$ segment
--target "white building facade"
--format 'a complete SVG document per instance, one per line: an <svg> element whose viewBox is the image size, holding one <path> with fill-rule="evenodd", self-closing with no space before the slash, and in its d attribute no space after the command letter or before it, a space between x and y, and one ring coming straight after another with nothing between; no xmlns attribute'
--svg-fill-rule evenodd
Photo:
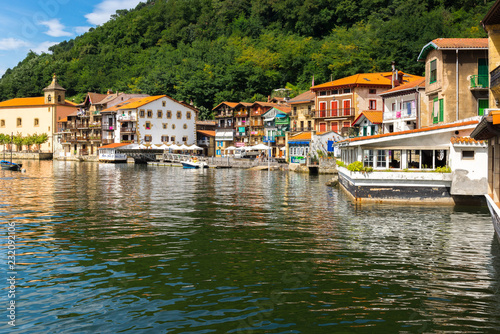
<svg viewBox="0 0 500 334"><path fill-rule="evenodd" d="M196 144L196 131L197 109L193 107L175 100L165 95L147 97L126 103L117 109L117 122L114 137L119 139L119 142L125 143L129 142L147 145L151 145L155 144L159 145L163 143L167 144L189 145Z"/></svg>

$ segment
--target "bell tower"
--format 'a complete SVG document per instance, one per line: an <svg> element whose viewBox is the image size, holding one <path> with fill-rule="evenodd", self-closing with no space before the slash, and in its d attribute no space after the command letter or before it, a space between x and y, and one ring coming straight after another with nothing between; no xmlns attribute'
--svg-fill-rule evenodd
<svg viewBox="0 0 500 334"><path fill-rule="evenodd" d="M57 78L55 74L54 73L52 81L50 85L43 89L44 93L44 103L47 104L64 104L65 102L65 93L66 89L65 89L57 83Z"/></svg>

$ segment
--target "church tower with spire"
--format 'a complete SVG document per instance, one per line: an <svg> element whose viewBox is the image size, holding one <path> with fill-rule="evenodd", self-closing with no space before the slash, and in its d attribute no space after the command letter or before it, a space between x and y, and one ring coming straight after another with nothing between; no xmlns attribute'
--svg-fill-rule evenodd
<svg viewBox="0 0 500 334"><path fill-rule="evenodd" d="M58 84L56 75L54 73L52 81L50 85L43 89L44 93L44 103L47 104L64 104L65 102L65 93L66 89L65 89L61 86Z"/></svg>

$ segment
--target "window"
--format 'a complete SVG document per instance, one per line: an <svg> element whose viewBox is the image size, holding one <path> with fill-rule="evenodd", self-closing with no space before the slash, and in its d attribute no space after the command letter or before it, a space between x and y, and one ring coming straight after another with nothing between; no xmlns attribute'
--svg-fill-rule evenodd
<svg viewBox="0 0 500 334"><path fill-rule="evenodd" d="M327 94L327 92L325 91L320 91L319 94L321 96L326 96Z"/></svg>
<svg viewBox="0 0 500 334"><path fill-rule="evenodd" d="M17 124L16 122L17 126L17 127L21 127L22 125L22 119L21 118L17 118Z"/></svg>
<svg viewBox="0 0 500 334"><path fill-rule="evenodd" d="M338 90L333 90L332 93L332 95L336 95L340 93L339 92Z"/></svg>
<svg viewBox="0 0 500 334"><path fill-rule="evenodd" d="M144 141L147 142L151 142L152 140L152 136L150 135L145 135L144 137Z"/></svg>
<svg viewBox="0 0 500 334"><path fill-rule="evenodd" d="M182 117L182 112L181 111L177 111L176 115L177 119L181 119Z"/></svg>
<svg viewBox="0 0 500 334"><path fill-rule="evenodd" d="M175 144L175 136L172 136L171 138L171 142L174 142Z"/></svg>
<svg viewBox="0 0 500 334"><path fill-rule="evenodd" d="M36 118L34 120L34 126L37 127L39 126L39 120L40 119Z"/></svg>
<svg viewBox="0 0 500 334"><path fill-rule="evenodd" d="M163 114L161 110L158 110L157 113L157 118L162 118Z"/></svg>
<svg viewBox="0 0 500 334"><path fill-rule="evenodd" d="M374 151L372 150L363 150L363 166L366 167L373 167Z"/></svg>
<svg viewBox="0 0 500 334"><path fill-rule="evenodd" d="M401 169L401 150L389 150L389 168Z"/></svg>
<svg viewBox="0 0 500 334"><path fill-rule="evenodd" d="M165 107L166 105L166 101L162 101L162 106Z"/></svg>
<svg viewBox="0 0 500 334"><path fill-rule="evenodd" d="M475 152L473 151L468 151L470 150L464 151L466 150L462 151L462 159L465 160L474 160L474 158Z"/></svg>
<svg viewBox="0 0 500 334"><path fill-rule="evenodd" d="M166 113L168 114L166 114L167 118L167 119L171 119L172 114L173 113L169 110L168 109Z"/></svg>
<svg viewBox="0 0 500 334"><path fill-rule="evenodd" d="M420 167L420 159L421 153L420 155L420 150L407 150L407 168L412 169L419 169Z"/></svg>
<svg viewBox="0 0 500 334"><path fill-rule="evenodd" d="M187 136L184 136L182 139L183 142L187 142L188 138Z"/></svg>
<svg viewBox="0 0 500 334"><path fill-rule="evenodd" d="M5 127L5 120L3 119L1 120L0 121L0 127Z"/></svg>
<svg viewBox="0 0 500 334"><path fill-rule="evenodd" d="M169 140L169 136L161 136L161 142L168 142Z"/></svg>
<svg viewBox="0 0 500 334"><path fill-rule="evenodd" d="M376 94L376 89L369 89L369 94Z"/></svg>
<svg viewBox="0 0 500 334"><path fill-rule="evenodd" d="M148 118L152 118L152 110L147 110L147 116Z"/></svg>
<svg viewBox="0 0 500 334"><path fill-rule="evenodd" d="M145 126L146 128L146 130L150 130L151 128L151 123L150 122L146 122Z"/></svg>
<svg viewBox="0 0 500 334"><path fill-rule="evenodd" d="M376 100L369 100L369 110L376 110Z"/></svg>
<svg viewBox="0 0 500 334"><path fill-rule="evenodd" d="M376 166L380 168L386 168L386 150L377 150L377 162Z"/></svg>
<svg viewBox="0 0 500 334"><path fill-rule="evenodd" d="M184 124L183 127L183 129L187 129L188 128L187 124Z"/></svg>
<svg viewBox="0 0 500 334"><path fill-rule="evenodd" d="M172 129L175 129L175 124L172 124Z"/></svg>
<svg viewBox="0 0 500 334"><path fill-rule="evenodd" d="M343 93L347 94L345 93L351 93L351 89L349 88L347 88L343 90Z"/></svg>
<svg viewBox="0 0 500 334"><path fill-rule="evenodd" d="M50 94L47 96L48 103L49 102L51 102L52 98Z"/></svg>
<svg viewBox="0 0 500 334"><path fill-rule="evenodd" d="M191 119L191 112L186 112L186 117L187 119Z"/></svg>
<svg viewBox="0 0 500 334"><path fill-rule="evenodd" d="M61 97L62 96L58 95L58 100L59 104L61 101Z"/></svg>
<svg viewBox="0 0 500 334"><path fill-rule="evenodd" d="M163 124L163 129L167 129L168 127L168 123L163 123L162 126Z"/></svg>
<svg viewBox="0 0 500 334"><path fill-rule="evenodd" d="M343 127L347 128L350 127L351 123L348 121L344 121L343 123Z"/></svg>
<svg viewBox="0 0 500 334"><path fill-rule="evenodd" d="M430 76L429 83L431 84L436 82L437 80L437 69L436 60L432 60L430 63Z"/></svg>
<svg viewBox="0 0 500 334"><path fill-rule="evenodd" d="M145 114L145 112L142 108L139 112L139 116L142 118L144 118Z"/></svg>

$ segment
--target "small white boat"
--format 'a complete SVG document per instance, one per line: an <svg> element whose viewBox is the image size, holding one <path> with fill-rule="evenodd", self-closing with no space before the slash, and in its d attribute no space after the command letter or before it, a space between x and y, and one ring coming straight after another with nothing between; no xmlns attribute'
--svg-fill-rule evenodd
<svg viewBox="0 0 500 334"><path fill-rule="evenodd" d="M208 164L206 162L195 160L197 159L191 159L187 161L182 161L183 168L188 169L207 168L208 168Z"/></svg>

